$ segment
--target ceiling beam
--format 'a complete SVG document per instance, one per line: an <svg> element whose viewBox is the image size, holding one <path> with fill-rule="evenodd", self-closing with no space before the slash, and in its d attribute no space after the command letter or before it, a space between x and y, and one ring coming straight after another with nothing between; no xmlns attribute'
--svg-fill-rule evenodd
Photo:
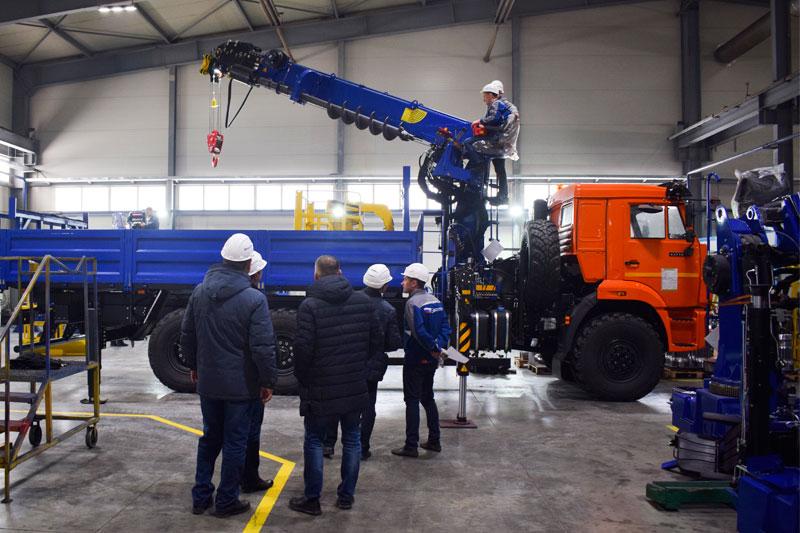
<svg viewBox="0 0 800 533"><path fill-rule="evenodd" d="M52 22L47 19L41 19L40 21L53 33L59 36L63 40L81 52L85 56L89 58L93 57L93 53L89 48L62 29L55 23Z"/></svg>
<svg viewBox="0 0 800 533"><path fill-rule="evenodd" d="M112 0L108 1L88 0L15 0L3 2L3 8L0 12L0 26L26 21L32 21L86 11L96 11L99 6L129 5L130 1L118 1Z"/></svg>
<svg viewBox="0 0 800 533"><path fill-rule="evenodd" d="M198 17L186 27L180 31L178 33L175 37L176 40L204 21L213 14L222 8L229 4L229 0L222 0L212 7L200 16Z"/></svg>
<svg viewBox="0 0 800 533"><path fill-rule="evenodd" d="M240 0L230 0L235 6L241 17L250 31L254 31L255 28L243 7Z"/></svg>
<svg viewBox="0 0 800 533"><path fill-rule="evenodd" d="M149 11L149 7L145 7L141 2L137 6L137 11L141 17L159 36L164 43L168 44L172 42L172 40L165 30L162 28Z"/></svg>
<svg viewBox="0 0 800 533"><path fill-rule="evenodd" d="M494 21L497 6L493 0L462 0L452 3L448 0L427 0L425 7L418 4L408 4L391 8L367 10L346 15L341 13L339 19L329 18L321 20L299 21L280 25L287 40L294 47L373 37L380 35L405 33L455 25ZM229 32L192 38L166 45L131 47L97 54L91 59L78 58L70 60L61 59L25 65L19 70L31 87L97 78L142 70L199 62L204 54L209 52L227 39L236 39L250 42L263 49L280 48L281 44L274 27L264 27L252 32ZM535 2L517 2L510 16L532 16L556 12L623 4L642 3L642 0L542 0Z"/></svg>
<svg viewBox="0 0 800 533"><path fill-rule="evenodd" d="M338 19L339 18L339 14L338 7L336 1L337 0L330 0L332 9L333 16Z"/></svg>

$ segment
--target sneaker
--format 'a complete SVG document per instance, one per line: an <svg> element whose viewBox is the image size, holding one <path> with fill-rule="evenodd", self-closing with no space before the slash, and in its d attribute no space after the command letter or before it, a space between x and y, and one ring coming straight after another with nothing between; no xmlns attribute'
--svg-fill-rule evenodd
<svg viewBox="0 0 800 533"><path fill-rule="evenodd" d="M368 460L372 455L372 453L368 450L363 450L361 454L361 460Z"/></svg>
<svg viewBox="0 0 800 533"><path fill-rule="evenodd" d="M409 457L415 458L419 456L417 448L411 448L404 446L402 447L391 450L391 453L398 456Z"/></svg>
<svg viewBox="0 0 800 533"><path fill-rule="evenodd" d="M322 515L319 499L314 499L312 500L308 499L304 496L300 496L291 499L289 503L289 508L295 511L315 516Z"/></svg>
<svg viewBox="0 0 800 533"><path fill-rule="evenodd" d="M211 507L212 502L211 498L205 502L200 504L193 504L192 510L192 514L197 515L203 514L207 509Z"/></svg>
<svg viewBox="0 0 800 533"><path fill-rule="evenodd" d="M264 480L259 478L254 482L248 482L242 483L241 487L242 493L249 493L262 492L267 490L271 488L274 484L273 480Z"/></svg>
<svg viewBox="0 0 800 533"><path fill-rule="evenodd" d="M347 499L342 497L338 497L335 504L336 507L342 510L349 510L352 508L354 499Z"/></svg>
<svg viewBox="0 0 800 533"><path fill-rule="evenodd" d="M429 440L420 444L420 447L426 450L437 452L441 452L442 448L439 441L431 441Z"/></svg>
<svg viewBox="0 0 800 533"><path fill-rule="evenodd" d="M251 507L250 503L245 501L237 500L235 502L229 505L222 509L217 506L212 513L213 516L220 518L224 518L240 514L248 511Z"/></svg>
<svg viewBox="0 0 800 533"><path fill-rule="evenodd" d="M333 457L334 453L334 448L332 447L325 447L324 445L323 450L323 457L330 459Z"/></svg>

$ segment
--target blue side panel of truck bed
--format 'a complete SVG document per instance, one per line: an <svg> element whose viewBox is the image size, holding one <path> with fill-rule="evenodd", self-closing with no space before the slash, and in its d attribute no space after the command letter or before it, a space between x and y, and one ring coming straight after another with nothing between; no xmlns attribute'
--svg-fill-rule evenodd
<svg viewBox="0 0 800 533"><path fill-rule="evenodd" d="M219 251L225 241L234 231L222 230L0 230L0 253L4 256L42 256L48 254L58 257L95 257L98 261L98 283L104 287L128 290L150 286L193 286L200 282L209 265L220 261ZM339 258L343 272L355 287L362 286L362 275L370 264L382 262L390 268L393 278L392 285L399 285L402 270L407 264L420 260L420 233L416 231L402 232L367 231L357 232L244 230L268 262L265 281L269 288L304 288L313 280L313 260L321 254L332 254ZM0 269L2 286L16 283L16 264L2 263ZM68 277L58 277L57 282L75 282Z"/></svg>

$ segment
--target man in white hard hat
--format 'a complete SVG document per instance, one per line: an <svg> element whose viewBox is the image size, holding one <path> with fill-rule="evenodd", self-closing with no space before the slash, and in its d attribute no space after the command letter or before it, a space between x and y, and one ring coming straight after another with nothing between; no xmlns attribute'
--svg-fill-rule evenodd
<svg viewBox="0 0 800 533"><path fill-rule="evenodd" d="M261 401L256 403L252 413L245 456L245 462L242 477L241 486L242 492L247 493L259 492L267 490L273 486L273 479L265 480L260 477L258 469L260 461L259 457L261 429L263 422L265 403L271 400L272 390L262 390ZM250 262L249 276L251 286L258 290L262 277L263 269L268 265L259 252L254 251Z"/></svg>
<svg viewBox="0 0 800 533"><path fill-rule="evenodd" d="M508 203L508 194L507 175L505 165L505 159L518 160L517 143L520 127L520 117L518 108L511 102L505 96L503 83L499 80L494 80L489 84L499 91L498 95L500 100L508 109L508 114L498 139L498 143L502 148L502 156L491 159L495 171L498 183L498 190L496 196L489 198L489 202L495 205L504 205Z"/></svg>
<svg viewBox="0 0 800 533"><path fill-rule="evenodd" d="M363 412L361 418L361 460L366 460L371 457L370 440L374 426L376 414L375 409L378 385L383 378L388 366L388 356L386 352L391 352L402 348L402 341L395 309L383 297L392 278L388 267L383 264L374 264L368 268L363 277L365 287L363 291L370 299L374 307L374 311L383 332L383 342L379 349L369 360L367 366L367 386L370 400ZM338 424L328 428L323 448L323 455L329 458L333 456L338 430Z"/></svg>
<svg viewBox="0 0 800 533"><path fill-rule="evenodd" d="M418 446L433 452L440 452L441 448L438 410L434 397L433 386L434 376L444 349L448 346L451 330L446 313L442 304L438 299L424 290L425 285L429 279L428 269L422 263L413 263L404 270L402 286L404 291L410 295L405 307L404 318L405 340L405 354L403 368L403 378L404 400L406 404L406 437L404 446L392 450L392 454L407 457L418 457ZM428 439L425 443L419 444L419 404L425 408L428 430Z"/></svg>
<svg viewBox="0 0 800 533"><path fill-rule="evenodd" d="M214 516L224 517L246 512L251 505L238 499L251 420L255 409L263 398L268 399L277 376L275 360L275 340L265 295L252 287L248 276L253 252L253 243L247 235L236 233L227 240L221 251L223 263L210 267L202 283L195 288L185 309L180 338L181 352L196 384L203 417L203 433L198 442L195 484L192 490L193 514L201 514L215 502ZM221 478L214 497L213 471L220 450L222 454Z"/></svg>

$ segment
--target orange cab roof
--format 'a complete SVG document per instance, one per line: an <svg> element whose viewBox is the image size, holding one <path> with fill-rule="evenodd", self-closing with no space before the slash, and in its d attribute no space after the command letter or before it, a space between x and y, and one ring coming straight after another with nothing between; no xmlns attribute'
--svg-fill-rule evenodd
<svg viewBox="0 0 800 533"><path fill-rule="evenodd" d="M654 185L631 183L582 183L580 184L570 184L563 187L550 196L550 204L559 204L574 198L605 198L609 199L630 198L648 200L666 200L666 187Z"/></svg>

